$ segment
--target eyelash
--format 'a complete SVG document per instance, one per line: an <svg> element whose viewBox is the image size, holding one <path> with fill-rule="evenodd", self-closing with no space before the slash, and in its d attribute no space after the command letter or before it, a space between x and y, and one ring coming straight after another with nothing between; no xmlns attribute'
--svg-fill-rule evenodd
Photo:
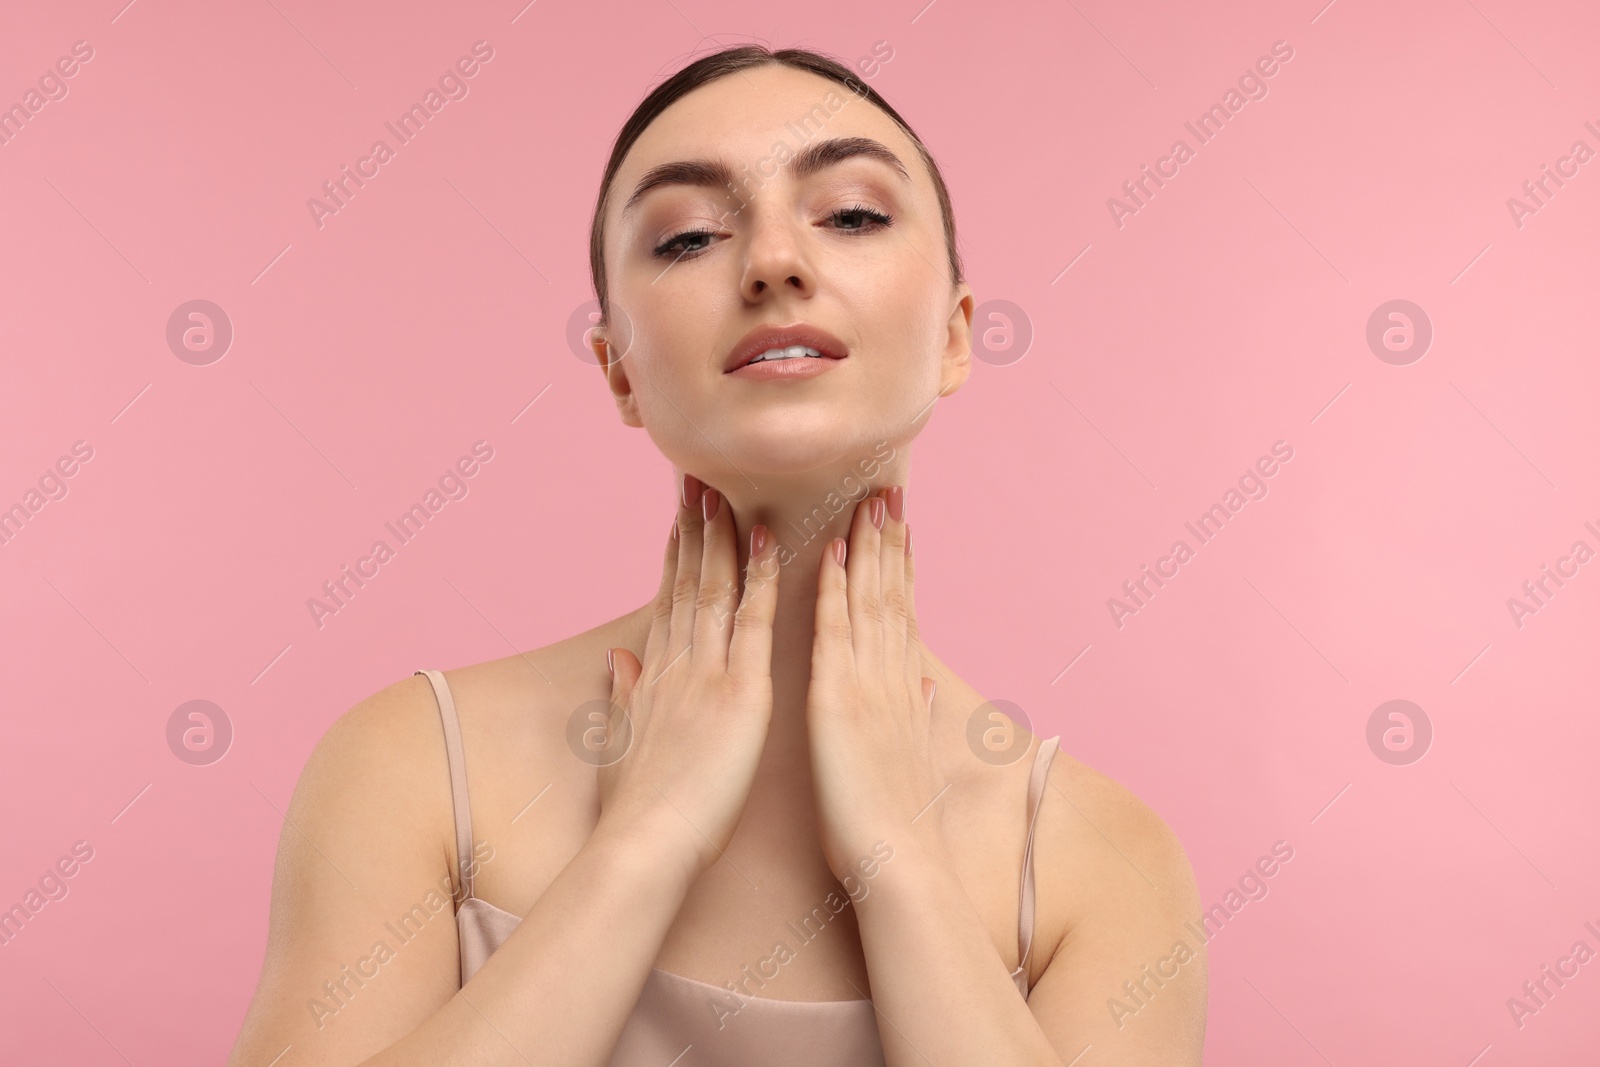
<svg viewBox="0 0 1600 1067"><path fill-rule="evenodd" d="M717 231L713 229L696 229L682 232L673 236L654 249L653 255L662 258L670 258L678 261L695 258L708 249L709 245L676 253L672 251L673 247L686 239L694 237L712 237ZM859 204L836 210L827 217L831 220L844 215L861 215L872 225L886 227L893 224L893 216ZM871 232L866 224L844 232L857 233Z"/></svg>

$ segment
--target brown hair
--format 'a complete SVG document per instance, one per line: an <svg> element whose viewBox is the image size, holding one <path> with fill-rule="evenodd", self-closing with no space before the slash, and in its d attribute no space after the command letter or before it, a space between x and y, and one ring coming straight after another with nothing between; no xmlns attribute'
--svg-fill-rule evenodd
<svg viewBox="0 0 1600 1067"><path fill-rule="evenodd" d="M955 223L950 197L938 166L919 137L902 118L877 92L857 79L847 66L811 50L794 48L772 51L761 45L747 44L722 50L691 62L654 89L635 109L616 137L601 183L591 227L590 261L592 281L600 309L602 323L609 322L609 307L602 239L603 224L612 184L626 154L648 126L670 105L698 87L730 74L760 66L779 64L819 75L841 85L887 114L914 144L933 181L941 211L952 285L964 281L960 257L956 245Z"/></svg>

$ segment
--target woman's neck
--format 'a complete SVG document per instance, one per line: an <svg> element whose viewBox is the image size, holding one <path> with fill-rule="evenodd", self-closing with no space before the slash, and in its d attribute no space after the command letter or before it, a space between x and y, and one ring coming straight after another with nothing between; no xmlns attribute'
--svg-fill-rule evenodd
<svg viewBox="0 0 1600 1067"><path fill-rule="evenodd" d="M758 841L775 833L790 840L784 851L793 857L793 834L815 834L814 799L806 718L806 701L810 678L818 577L824 551L836 536L848 542L856 506L881 488L875 482L864 493L858 480L855 495L833 494L822 504L791 507L741 503L737 487L730 485L741 592L749 554L751 529L758 523L767 527L769 539L777 539L775 557L779 566L778 600L774 620L771 666L773 711L761 763L740 827ZM647 633L651 606L646 603L638 614ZM805 494L792 494L788 499L806 499ZM882 487L903 482L885 480Z"/></svg>

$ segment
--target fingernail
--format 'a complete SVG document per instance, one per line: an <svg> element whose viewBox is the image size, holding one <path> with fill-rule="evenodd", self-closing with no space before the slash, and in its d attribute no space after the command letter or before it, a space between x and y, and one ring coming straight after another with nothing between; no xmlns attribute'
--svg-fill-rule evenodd
<svg viewBox="0 0 1600 1067"><path fill-rule="evenodd" d="M706 488L701 498L703 517L708 522L712 520L719 510L720 502L720 495L714 488Z"/></svg>
<svg viewBox="0 0 1600 1067"><path fill-rule="evenodd" d="M884 495L888 508L889 515L897 522L903 521L904 515L904 487L900 486L889 487Z"/></svg>
<svg viewBox="0 0 1600 1067"><path fill-rule="evenodd" d="M937 687L936 682L930 682L930 689L929 704L930 710L933 705Z"/></svg>
<svg viewBox="0 0 1600 1067"><path fill-rule="evenodd" d="M833 555L839 565L844 566L846 562L846 542L841 538L835 538L832 544Z"/></svg>
<svg viewBox="0 0 1600 1067"><path fill-rule="evenodd" d="M690 506L700 495L703 485L694 475L686 474L683 481L682 503L685 507Z"/></svg>
<svg viewBox="0 0 1600 1067"><path fill-rule="evenodd" d="M614 676L614 666L613 651L609 646L606 650L606 660L608 672Z"/></svg>
<svg viewBox="0 0 1600 1067"><path fill-rule="evenodd" d="M908 523L906 529L906 553L908 557L912 555L912 530Z"/></svg>
<svg viewBox="0 0 1600 1067"><path fill-rule="evenodd" d="M766 542L767 531L764 525L757 524L751 529L750 554L751 558L760 555Z"/></svg>
<svg viewBox="0 0 1600 1067"><path fill-rule="evenodd" d="M678 522L675 516L673 523L670 536L672 540L676 541L678 538Z"/></svg>
<svg viewBox="0 0 1600 1067"><path fill-rule="evenodd" d="M875 527L880 530L882 529L884 520L884 501L878 497L873 497L869 499L869 517Z"/></svg>

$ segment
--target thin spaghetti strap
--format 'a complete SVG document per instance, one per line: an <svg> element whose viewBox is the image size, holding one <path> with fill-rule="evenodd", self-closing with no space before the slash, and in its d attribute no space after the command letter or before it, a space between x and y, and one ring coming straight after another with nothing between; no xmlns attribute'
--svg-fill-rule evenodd
<svg viewBox="0 0 1600 1067"><path fill-rule="evenodd" d="M439 707L444 733L451 785L457 849L457 866L460 877L462 902L472 897L474 869L469 805L464 752L456 707L444 675L437 669L423 669L413 673L425 675L432 685Z"/></svg>
<svg viewBox="0 0 1600 1067"><path fill-rule="evenodd" d="M1019 970L1025 973L1034 933L1035 919L1035 892L1033 862L1033 843L1038 814L1050 764L1059 745L1058 735L1042 742L1037 752L1030 779L1027 807L1028 828L1021 879L1019 911L1018 948Z"/></svg>

